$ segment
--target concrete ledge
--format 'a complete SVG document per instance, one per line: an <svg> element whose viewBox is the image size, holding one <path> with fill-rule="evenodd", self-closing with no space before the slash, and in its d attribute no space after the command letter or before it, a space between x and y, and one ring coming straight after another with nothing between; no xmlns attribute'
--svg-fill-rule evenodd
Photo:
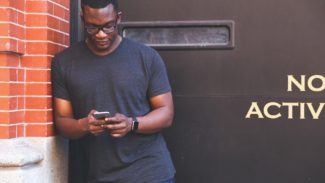
<svg viewBox="0 0 325 183"><path fill-rule="evenodd" d="M44 159L43 154L38 150L31 146L26 140L27 139L18 138L20 139L6 139L0 140L0 167L21 167L33 164L37 164L38 163Z"/></svg>
<svg viewBox="0 0 325 183"><path fill-rule="evenodd" d="M3 183L67 183L68 171L68 141L60 137L25 137L27 138L8 139L0 140L0 182Z"/></svg>

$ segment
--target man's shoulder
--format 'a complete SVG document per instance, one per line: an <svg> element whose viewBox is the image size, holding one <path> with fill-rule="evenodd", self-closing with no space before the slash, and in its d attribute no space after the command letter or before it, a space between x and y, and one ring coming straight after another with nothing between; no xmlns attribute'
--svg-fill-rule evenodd
<svg viewBox="0 0 325 183"><path fill-rule="evenodd" d="M86 43L82 42L77 42L79 43L76 43L72 45L60 52L55 55L55 58L59 58L63 59L66 58L66 59L79 55L86 53L82 50L84 49L84 44Z"/></svg>
<svg viewBox="0 0 325 183"><path fill-rule="evenodd" d="M153 53L157 53L155 52L157 51L152 48L144 44L133 40L128 38L123 38L127 46L132 48L134 50L142 52Z"/></svg>

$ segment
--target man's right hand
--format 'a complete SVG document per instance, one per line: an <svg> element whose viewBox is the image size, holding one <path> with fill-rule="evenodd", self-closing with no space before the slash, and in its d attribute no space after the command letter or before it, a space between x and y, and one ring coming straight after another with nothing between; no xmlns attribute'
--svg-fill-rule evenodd
<svg viewBox="0 0 325 183"><path fill-rule="evenodd" d="M96 110L91 110L87 117L82 119L79 119L78 122L82 126L84 130L96 136L97 136L103 133L105 130L102 126L97 124L101 124L105 121L103 120L105 119L101 120L94 118L93 114L94 112L95 114Z"/></svg>

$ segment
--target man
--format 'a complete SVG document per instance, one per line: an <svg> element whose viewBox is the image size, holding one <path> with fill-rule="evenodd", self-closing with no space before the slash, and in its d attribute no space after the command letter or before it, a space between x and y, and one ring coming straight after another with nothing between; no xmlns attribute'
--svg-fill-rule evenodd
<svg viewBox="0 0 325 183"><path fill-rule="evenodd" d="M56 55L52 63L52 83L53 89L55 125L60 134L73 140L71 142L70 160L74 162L72 178L69 182L87 182L158 183L173 182L175 170L165 143L160 131L172 124L173 114L173 104L171 91L164 64L157 52L150 48L143 45L121 37L117 32L117 26L120 22L122 13L118 9L117 0L82 0L82 19L84 23L86 35L86 41L71 47ZM93 117L96 111L109 111L113 116L100 119Z"/></svg>

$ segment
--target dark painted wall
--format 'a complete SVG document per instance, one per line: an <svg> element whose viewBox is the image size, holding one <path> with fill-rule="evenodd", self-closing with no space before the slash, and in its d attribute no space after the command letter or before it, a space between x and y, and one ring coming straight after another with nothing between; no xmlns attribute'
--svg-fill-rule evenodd
<svg viewBox="0 0 325 183"><path fill-rule="evenodd" d="M232 20L236 23L235 32L235 50L179 50L159 51L166 63L173 90L175 105L175 118L173 127L164 132L176 166L178 183L195 183L199 182L216 183L321 183L325 182L325 111L321 114L319 120L312 120L310 114L306 112L306 120L298 119L299 110L294 110L294 119L287 120L287 109L280 109L284 117L275 120L259 119L255 117L251 119L244 119L252 101L258 101L262 106L268 102L313 102L316 108L319 102L324 102L325 91L317 93L311 92L287 92L287 75L292 74L298 77L302 74L309 76L317 74L324 75L325 61L325 10L325 0L252 0L248 1L236 0L177 0L151 1L147 0L125 1L120 1L124 21L158 21L211 20Z"/></svg>
<svg viewBox="0 0 325 183"><path fill-rule="evenodd" d="M306 111L306 120L298 120L298 111L294 110L294 119L289 120L285 117L276 120L244 119L252 101L258 101L261 105L271 101L280 102L314 102L315 107L320 102L324 102L324 92L317 93L309 92L287 92L287 75L292 74L298 77L302 74L310 75L319 74L324 75L325 63L325 20L325 0L252 0L248 1L234 0L203 0L199 1L189 0L170 0L160 1L138 0L136 1L121 1L121 7L124 21L158 21L209 20L234 20L236 25L235 32L235 50L205 50L159 51L167 65L174 95L176 113L173 127L165 132L168 142L177 170L177 181L181 183L199 182L244 183L284 183L325 182L325 127L324 114L322 113L319 120L311 120L310 114ZM287 110L281 109L283 116L287 115Z"/></svg>

